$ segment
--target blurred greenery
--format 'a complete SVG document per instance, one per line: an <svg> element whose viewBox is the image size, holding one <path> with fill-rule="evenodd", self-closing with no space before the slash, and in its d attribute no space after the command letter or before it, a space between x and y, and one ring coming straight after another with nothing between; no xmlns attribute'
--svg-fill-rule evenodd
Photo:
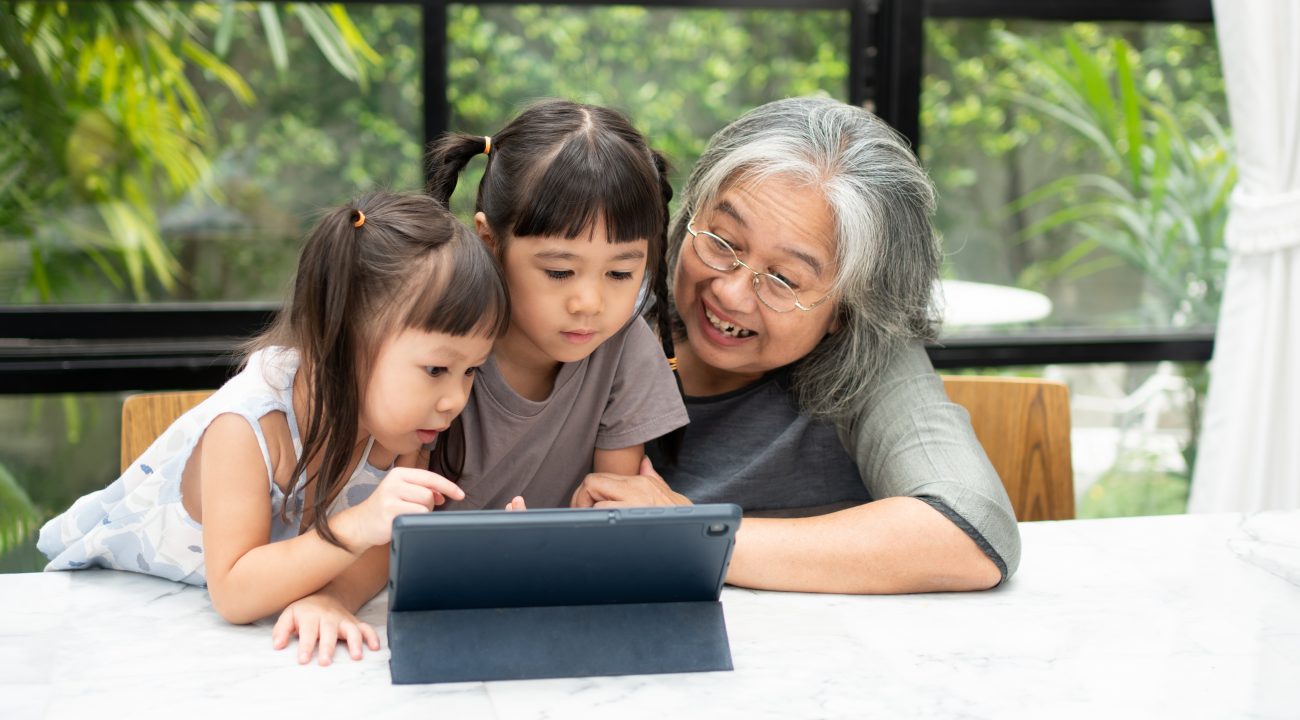
<svg viewBox="0 0 1300 720"><path fill-rule="evenodd" d="M224 2L0 2L0 239L0 303L273 300L280 298L312 213L373 187L419 188L423 175L423 33L418 8L404 5ZM1218 174L1230 159L1222 81L1211 30L1183 25L927 20L920 152L940 191L938 224L946 239L948 276L1038 289L1055 303L1050 325L1104 328L1195 324L1214 319L1217 221L1197 215L1198 246L1184 249L1171 202L1194 214L1196 193L1216 197L1228 185ZM560 96L622 108L674 163L677 188L714 130L761 102L791 95L847 96L847 12L451 4L448 13L448 94L453 129L489 135L534 97ZM0 456L25 498L0 503L43 519L108 480L116 463L118 394L0 398ZM473 162L452 205L466 217L483 162ZM0 558L0 569L35 569L38 556L26 545ZM1068 222L1072 207L1102 202L1110 206ZM1125 253L1154 240L1158 262ZM1119 209L1151 220L1130 233ZM1136 501L1104 510L1125 515L1149 506Z"/></svg>
<svg viewBox="0 0 1300 720"><path fill-rule="evenodd" d="M1188 476L1152 469L1153 458L1140 456L1136 461L1125 458L1085 491L1079 501L1076 515L1080 518L1100 518L1137 515L1168 515L1186 512L1190 483Z"/></svg>

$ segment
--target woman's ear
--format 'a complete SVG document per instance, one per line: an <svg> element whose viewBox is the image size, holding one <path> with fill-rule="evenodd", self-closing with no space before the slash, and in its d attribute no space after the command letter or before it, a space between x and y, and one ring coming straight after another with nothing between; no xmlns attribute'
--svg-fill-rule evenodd
<svg viewBox="0 0 1300 720"><path fill-rule="evenodd" d="M497 246L485 214L481 211L475 213L474 218L475 230L488 249L495 255L497 251Z"/></svg>

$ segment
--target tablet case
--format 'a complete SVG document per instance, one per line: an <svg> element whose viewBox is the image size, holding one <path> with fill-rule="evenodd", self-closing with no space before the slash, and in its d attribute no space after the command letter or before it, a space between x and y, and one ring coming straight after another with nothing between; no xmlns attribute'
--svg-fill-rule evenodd
<svg viewBox="0 0 1300 720"><path fill-rule="evenodd" d="M398 684L732 670L720 594L741 513L736 505L702 505L685 507L584 510L532 510L525 512L447 512L401 516L394 523L390 568L388 635L392 681Z"/></svg>

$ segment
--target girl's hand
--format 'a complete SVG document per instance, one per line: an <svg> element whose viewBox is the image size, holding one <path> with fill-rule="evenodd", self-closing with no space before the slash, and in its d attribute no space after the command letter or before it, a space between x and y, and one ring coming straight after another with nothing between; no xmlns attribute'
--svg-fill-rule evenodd
<svg viewBox="0 0 1300 720"><path fill-rule="evenodd" d="M285 648L295 633L299 639L298 663L305 664L310 661L313 650L319 641L318 661L320 666L330 666L337 642L341 637L346 643L352 660L361 660L363 642L372 652L380 649L378 635L372 626L359 620L339 602L328 594L320 593L299 600L286 607L275 624L272 634L273 648L280 650Z"/></svg>
<svg viewBox="0 0 1300 720"><path fill-rule="evenodd" d="M523 511L527 509L525 502L522 496L516 496L505 506L505 510L510 511Z"/></svg>
<svg viewBox="0 0 1300 720"><path fill-rule="evenodd" d="M450 480L430 471L407 467L396 467L391 470L368 498L358 505L339 514L338 519L353 531L347 537L361 546L353 551L361 551L370 547L390 542L393 519L400 515L427 512L451 499L464 500L464 491Z"/></svg>
<svg viewBox="0 0 1300 720"><path fill-rule="evenodd" d="M642 458L639 475L629 476L606 473L592 473L587 476L571 498L571 506L576 508L631 507L678 505L692 505L691 501L682 494L674 492L654 469L649 458Z"/></svg>

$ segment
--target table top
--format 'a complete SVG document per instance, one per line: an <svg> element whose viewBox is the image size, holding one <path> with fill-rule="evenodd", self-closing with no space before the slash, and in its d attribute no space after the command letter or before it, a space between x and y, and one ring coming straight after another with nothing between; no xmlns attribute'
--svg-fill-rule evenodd
<svg viewBox="0 0 1300 720"><path fill-rule="evenodd" d="M762 592L727 587L722 596L735 668L733 672L406 686L390 685L387 646L355 663L339 652L331 667L298 666L295 652L270 649L270 619L251 626L229 626L214 613L205 590L129 573L104 571L0 575L0 717L230 717L245 711L260 717L363 718L411 717L430 712L454 718L496 718L883 717L1299 717L1300 696L1300 545L1265 537L1264 529L1300 530L1300 514L1204 515L1021 524L1024 560L1012 581L989 592L870 597ZM383 632L387 598L381 595L364 608L361 616Z"/></svg>

